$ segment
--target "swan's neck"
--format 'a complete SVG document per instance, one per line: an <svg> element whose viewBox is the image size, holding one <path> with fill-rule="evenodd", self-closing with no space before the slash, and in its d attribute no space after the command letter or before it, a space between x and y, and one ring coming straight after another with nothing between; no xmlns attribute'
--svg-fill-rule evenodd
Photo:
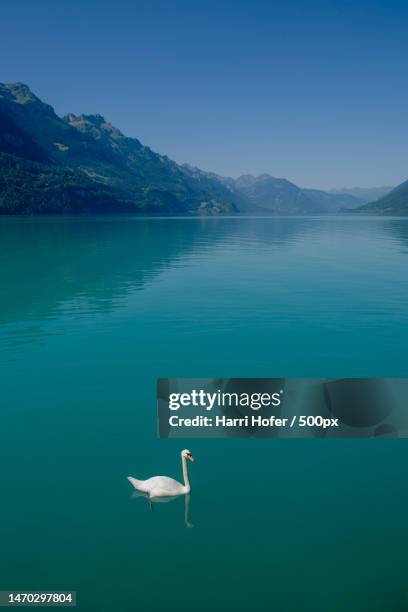
<svg viewBox="0 0 408 612"><path fill-rule="evenodd" d="M189 481L188 474L187 462L185 456L182 456L182 467L183 473L184 485L186 490L186 494L190 492L191 488Z"/></svg>

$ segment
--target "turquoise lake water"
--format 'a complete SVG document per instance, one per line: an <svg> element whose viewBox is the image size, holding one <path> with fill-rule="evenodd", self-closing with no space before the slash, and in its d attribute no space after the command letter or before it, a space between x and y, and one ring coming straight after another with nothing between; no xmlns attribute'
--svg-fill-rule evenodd
<svg viewBox="0 0 408 612"><path fill-rule="evenodd" d="M0 362L1 402L0 447L1 470L0 589L77 590L79 609L91 611L185 609L194 610L235 610L401 612L408 610L408 440L229 439L184 441L156 439L156 377L259 377L300 376L309 377L408 376L408 220L393 218L265 218L149 219L122 217L0 218ZM149 509L145 499L133 498L126 476L146 477L162 473L181 478L179 452L186 445L194 454L190 518L194 528L185 528L183 499Z"/></svg>

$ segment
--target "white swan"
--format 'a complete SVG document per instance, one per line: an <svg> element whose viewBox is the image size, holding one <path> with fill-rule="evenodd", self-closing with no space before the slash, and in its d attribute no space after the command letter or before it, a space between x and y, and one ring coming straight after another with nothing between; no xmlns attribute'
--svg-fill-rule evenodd
<svg viewBox="0 0 408 612"><path fill-rule="evenodd" d="M129 481L137 491L145 494L149 500L160 497L168 497L187 494L192 490L189 482L187 464L187 459L192 462L194 462L194 458L189 450L186 449L181 452L182 467L183 473L184 485L177 481L167 476L158 476L152 477L146 480L138 480L130 476L128 478Z"/></svg>

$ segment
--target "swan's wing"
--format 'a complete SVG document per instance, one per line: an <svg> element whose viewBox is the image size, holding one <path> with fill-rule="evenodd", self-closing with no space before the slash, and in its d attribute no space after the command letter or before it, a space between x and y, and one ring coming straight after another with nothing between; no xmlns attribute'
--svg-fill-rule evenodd
<svg viewBox="0 0 408 612"><path fill-rule="evenodd" d="M144 484L148 489L149 493L151 497L162 497L167 496L169 497L182 494L185 492L185 488L182 484L175 480L166 476L157 476L151 478L144 482Z"/></svg>
<svg viewBox="0 0 408 612"><path fill-rule="evenodd" d="M148 479L144 481L144 484L150 488L153 487L171 487L175 485L181 485L176 480L166 476L156 476Z"/></svg>

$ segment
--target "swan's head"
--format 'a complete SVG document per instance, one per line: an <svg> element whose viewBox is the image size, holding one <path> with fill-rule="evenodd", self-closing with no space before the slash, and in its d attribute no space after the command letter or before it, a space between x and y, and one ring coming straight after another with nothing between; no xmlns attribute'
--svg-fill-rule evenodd
<svg viewBox="0 0 408 612"><path fill-rule="evenodd" d="M194 462L194 458L191 452L187 449L186 449L181 452L182 457L186 458L187 459L192 462Z"/></svg>

